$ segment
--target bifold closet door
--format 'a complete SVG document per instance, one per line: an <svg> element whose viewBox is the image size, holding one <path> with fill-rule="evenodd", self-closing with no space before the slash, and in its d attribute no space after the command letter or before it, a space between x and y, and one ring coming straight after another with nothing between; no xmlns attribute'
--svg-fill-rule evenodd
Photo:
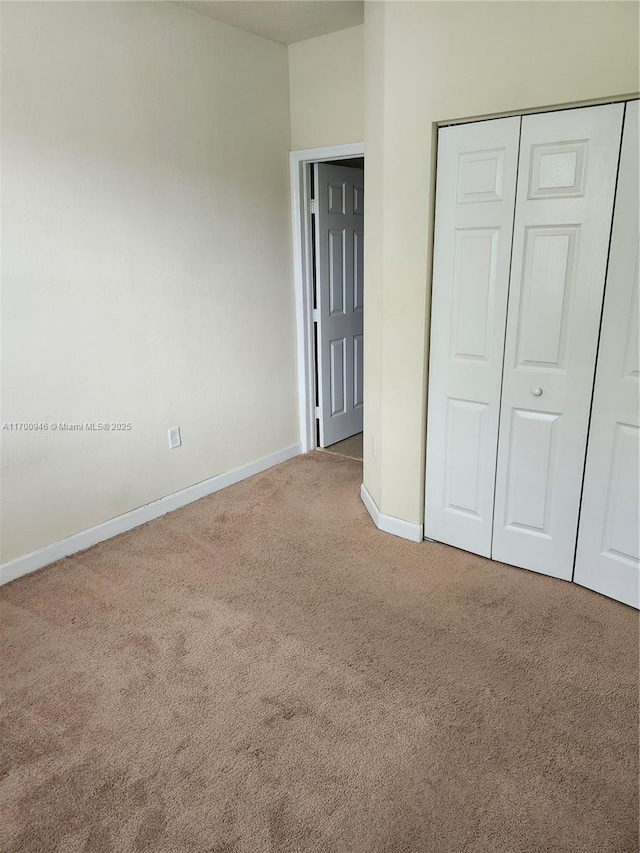
<svg viewBox="0 0 640 853"><path fill-rule="evenodd" d="M572 575L592 392L624 108L623 103L525 116L522 120L518 180L499 435L492 557L503 562L570 580Z"/></svg>
<svg viewBox="0 0 640 853"><path fill-rule="evenodd" d="M444 128L439 131L429 381L425 511L425 536L486 556L490 555L499 406L520 123L520 118L514 117Z"/></svg>
<svg viewBox="0 0 640 853"><path fill-rule="evenodd" d="M582 501L574 579L577 583L636 607L640 607L639 542L640 537L639 476L640 436L639 404L640 382L639 331L639 178L638 101L627 104L602 323Z"/></svg>

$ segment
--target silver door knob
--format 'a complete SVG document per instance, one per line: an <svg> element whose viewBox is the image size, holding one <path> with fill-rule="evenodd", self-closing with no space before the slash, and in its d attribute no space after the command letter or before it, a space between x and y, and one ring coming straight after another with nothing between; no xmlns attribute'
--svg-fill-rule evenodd
<svg viewBox="0 0 640 853"><path fill-rule="evenodd" d="M541 388L539 387L533 387L531 390L532 395L537 397L541 396L543 392Z"/></svg>

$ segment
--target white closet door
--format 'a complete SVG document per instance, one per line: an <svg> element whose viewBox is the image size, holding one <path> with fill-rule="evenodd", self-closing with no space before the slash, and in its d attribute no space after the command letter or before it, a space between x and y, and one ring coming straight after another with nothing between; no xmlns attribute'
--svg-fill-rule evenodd
<svg viewBox="0 0 640 853"><path fill-rule="evenodd" d="M572 574L588 425L624 106L616 104L523 117L501 408L492 555L493 559L569 580Z"/></svg>
<svg viewBox="0 0 640 853"><path fill-rule="evenodd" d="M444 128L439 131L438 146L435 234L429 381L425 513L425 536L486 556L490 556L499 407L520 124L520 119L515 117Z"/></svg>
<svg viewBox="0 0 640 853"><path fill-rule="evenodd" d="M636 607L640 607L639 575L639 457L640 453L639 382L640 376L639 337L639 182L638 101L627 104L602 325L582 503L574 579L577 583Z"/></svg>

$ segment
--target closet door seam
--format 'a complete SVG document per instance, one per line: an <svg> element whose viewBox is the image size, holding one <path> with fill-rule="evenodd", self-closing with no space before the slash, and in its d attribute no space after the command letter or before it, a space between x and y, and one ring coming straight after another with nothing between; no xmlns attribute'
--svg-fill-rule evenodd
<svg viewBox="0 0 640 853"><path fill-rule="evenodd" d="M607 296L607 291L615 215L618 194L621 159L625 123L627 114L627 104L625 101L623 110L622 125L616 170L615 186L609 234L609 239L605 272L605 278L598 330L595 361L587 427L587 435L578 510L577 533L575 541L572 568L571 582L574 582L575 576L580 524L584 492L587 462L591 435L591 426L594 402L595 390L603 322L605 301Z"/></svg>
<svg viewBox="0 0 640 853"><path fill-rule="evenodd" d="M494 520L495 510L495 501L497 482L497 463L500 438L500 427L502 411L502 397L503 393L507 327L507 323L511 293L511 284L513 260L513 247L515 231L517 196L517 192L520 164L520 151L522 132L522 115L519 124L516 173L515 182L516 190L513 201L513 215L510 244L511 248L509 262L507 297L505 309L503 342L502 343L502 357L500 391L498 411L498 425L496 439L496 463L494 473L494 486L493 490L494 500L494 515L492 516L491 531L490 554L493 555Z"/></svg>

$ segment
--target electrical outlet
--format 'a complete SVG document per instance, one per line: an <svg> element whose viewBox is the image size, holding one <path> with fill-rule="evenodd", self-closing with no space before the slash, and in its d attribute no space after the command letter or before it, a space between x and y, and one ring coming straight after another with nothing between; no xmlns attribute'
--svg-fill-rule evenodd
<svg viewBox="0 0 640 853"><path fill-rule="evenodd" d="M181 446L181 436L179 427L169 428L168 434L169 438L169 448L173 449Z"/></svg>

